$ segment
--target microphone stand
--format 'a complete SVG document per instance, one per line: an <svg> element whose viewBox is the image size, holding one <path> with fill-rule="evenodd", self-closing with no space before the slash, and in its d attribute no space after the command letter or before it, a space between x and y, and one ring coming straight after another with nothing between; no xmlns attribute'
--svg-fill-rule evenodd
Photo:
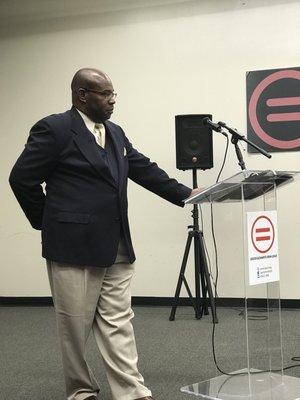
<svg viewBox="0 0 300 400"><path fill-rule="evenodd" d="M239 140L246 142L248 144L257 150L262 154L268 158L269 158L273 157L269 153L251 141L247 139L244 135L240 134L236 129L230 127L224 122L219 121L218 125L228 130L228 132L232 135L231 140L235 147L235 151L238 159L238 163L242 170L245 170L246 168L242 153L238 145Z"/></svg>

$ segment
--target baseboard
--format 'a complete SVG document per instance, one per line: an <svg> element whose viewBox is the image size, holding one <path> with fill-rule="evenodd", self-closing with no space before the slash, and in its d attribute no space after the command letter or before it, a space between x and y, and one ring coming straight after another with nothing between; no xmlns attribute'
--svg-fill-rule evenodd
<svg viewBox="0 0 300 400"><path fill-rule="evenodd" d="M0 297L0 306L53 306L53 302L51 297ZM154 297L132 296L132 306L166 306L171 307L174 301L174 297ZM216 299L216 305L219 307L245 307L245 299L241 298L232 298L222 297ZM281 308L300 308L300 299L281 299ZM250 307L266 307L266 300L258 298L256 299L251 299ZM183 297L179 299L179 306L191 306L191 300L187 297Z"/></svg>
<svg viewBox="0 0 300 400"><path fill-rule="evenodd" d="M174 302L174 297L132 297L132 304L138 306L167 306L171 307ZM216 307L240 307L244 308L245 304L245 298L239 298L222 297L215 299ZM281 299L281 308L300 308L300 299ZM248 304L249 307L257 307L261 308L266 307L266 299L260 298L252 299ZM180 297L178 306L191 306L191 300L187 297Z"/></svg>
<svg viewBox="0 0 300 400"><path fill-rule="evenodd" d="M36 307L43 306L53 306L53 302L52 297L1 297L0 295L0 306L8 306L12 307L17 306L38 306Z"/></svg>

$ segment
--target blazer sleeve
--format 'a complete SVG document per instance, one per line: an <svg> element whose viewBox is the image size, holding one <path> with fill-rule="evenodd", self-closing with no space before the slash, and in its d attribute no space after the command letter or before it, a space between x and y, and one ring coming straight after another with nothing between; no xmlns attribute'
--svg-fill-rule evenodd
<svg viewBox="0 0 300 400"><path fill-rule="evenodd" d="M46 121L41 120L33 126L30 132L28 140L23 151L17 160L9 176L9 182L14 193L23 211L34 229L41 230L42 224L43 211L45 202L45 195L41 184L47 179L57 164L59 152L57 142L54 135Z"/></svg>
<svg viewBox="0 0 300 400"><path fill-rule="evenodd" d="M140 153L136 150L125 136L125 144L129 166L129 171L128 175L131 180L174 204L183 207L184 205L183 200L190 196L192 189L182 184L178 183L178 181L169 177L167 173L159 167L155 162L151 162L149 158Z"/></svg>

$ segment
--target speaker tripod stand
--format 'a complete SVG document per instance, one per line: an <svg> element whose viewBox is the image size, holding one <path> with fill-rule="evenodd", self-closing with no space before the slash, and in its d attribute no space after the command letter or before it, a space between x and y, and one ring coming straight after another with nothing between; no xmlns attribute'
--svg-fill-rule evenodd
<svg viewBox="0 0 300 400"><path fill-rule="evenodd" d="M216 313L215 301L210 278L204 244L203 233L199 227L199 214L198 205L194 203L192 212L193 224L188 226L189 230L181 267L174 298L169 320L174 322L177 307L179 303L179 297L183 282L195 311L195 315L196 319L201 319L203 315L209 315L208 304L210 305L212 315L213 323L217 323L218 321ZM194 299L185 276L185 272L192 241L194 241L194 257L195 279L195 297ZM197 170L193 168L193 188L197 188Z"/></svg>

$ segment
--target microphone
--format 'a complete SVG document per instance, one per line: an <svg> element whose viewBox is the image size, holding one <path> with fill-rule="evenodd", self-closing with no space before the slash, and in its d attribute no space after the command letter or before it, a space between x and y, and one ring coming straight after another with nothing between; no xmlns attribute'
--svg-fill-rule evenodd
<svg viewBox="0 0 300 400"><path fill-rule="evenodd" d="M212 129L213 130L217 132L221 132L222 128L220 125L220 123L217 124L212 122L208 117L205 117L203 120L203 124L206 126L210 126Z"/></svg>

